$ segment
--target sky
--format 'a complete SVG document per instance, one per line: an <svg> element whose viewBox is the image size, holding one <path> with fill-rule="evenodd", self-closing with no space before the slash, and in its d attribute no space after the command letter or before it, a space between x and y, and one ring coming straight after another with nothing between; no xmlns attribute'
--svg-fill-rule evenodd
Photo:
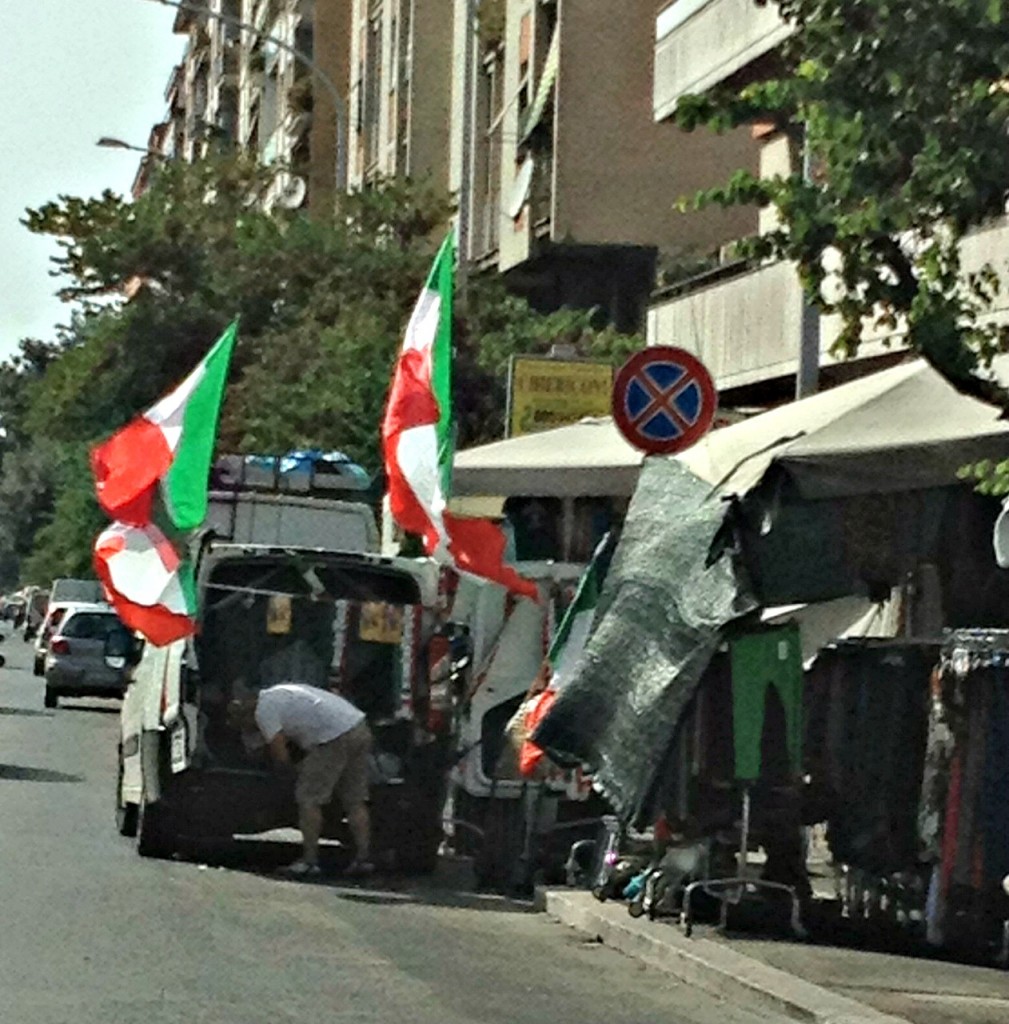
<svg viewBox="0 0 1009 1024"><path fill-rule="evenodd" d="M171 31L175 11L148 0L0 0L0 35L3 57L0 77L0 360L13 352L22 336L53 340L55 325L69 321L69 307L53 295L60 283L49 275L51 257L58 251L54 241L30 234L19 222L26 208L40 205L63 194L88 197L108 189L128 195L141 156L137 153L96 147L99 136L110 136L145 147L150 129L165 113L164 91L172 68L182 54L184 39Z"/></svg>

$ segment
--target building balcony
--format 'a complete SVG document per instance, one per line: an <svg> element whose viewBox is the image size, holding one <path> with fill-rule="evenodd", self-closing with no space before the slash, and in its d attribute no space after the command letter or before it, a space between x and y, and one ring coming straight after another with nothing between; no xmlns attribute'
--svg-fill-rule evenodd
<svg viewBox="0 0 1009 1024"><path fill-rule="evenodd" d="M752 0L674 0L659 12L656 21L653 106L655 120L660 121L671 116L681 96L700 93L737 73L749 64L778 46L793 30L781 19L775 3L759 6Z"/></svg>
<svg viewBox="0 0 1009 1024"><path fill-rule="evenodd" d="M803 295L794 265L782 262L749 269L743 264L725 267L681 284L676 294L655 298L647 315L647 344L675 345L695 353L708 367L720 392L792 376L797 371L803 322ZM1005 266L1005 254L1009 249L1009 219L1003 219L966 237L962 245L963 273L975 272L988 263L997 268L1003 290L985 320L1009 324L1009 273ZM900 330L885 331L866 321L859 359L877 357L900 351L903 345ZM840 335L840 317L828 316L819 319L820 365L829 368L844 361L830 351Z"/></svg>

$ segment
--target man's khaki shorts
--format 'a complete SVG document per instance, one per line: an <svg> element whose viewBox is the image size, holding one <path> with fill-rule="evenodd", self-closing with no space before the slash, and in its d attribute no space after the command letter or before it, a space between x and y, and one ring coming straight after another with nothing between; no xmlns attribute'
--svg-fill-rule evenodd
<svg viewBox="0 0 1009 1024"><path fill-rule="evenodd" d="M367 802L369 782L369 759L372 743L372 735L366 723L362 722L352 729L330 741L309 750L299 765L294 797L299 805L322 806L328 804L335 792L344 809Z"/></svg>

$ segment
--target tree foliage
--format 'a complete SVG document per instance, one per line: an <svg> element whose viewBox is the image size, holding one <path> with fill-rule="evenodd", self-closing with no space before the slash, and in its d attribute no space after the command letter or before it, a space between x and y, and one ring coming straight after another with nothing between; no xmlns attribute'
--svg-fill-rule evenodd
<svg viewBox="0 0 1009 1024"><path fill-rule="evenodd" d="M1006 347L1007 331L985 317L1001 287L999 266L966 273L959 248L964 235L1005 213L1009 146L1009 10L1001 0L933 0L927 4L882 0L775 0L782 16L795 25L772 74L741 86L725 83L706 94L680 100L677 122L689 130L703 124L722 130L750 122L770 122L791 137L798 153L805 150L806 170L764 180L740 171L723 186L700 194L696 203L773 205L779 216L779 228L748 242L746 250L751 257L795 260L807 293L824 312L840 314L844 324L839 346L849 356L858 350L865 317L890 330L902 329L910 345L961 390L1009 411L1009 392L988 373L992 357Z"/></svg>
<svg viewBox="0 0 1009 1024"><path fill-rule="evenodd" d="M86 455L90 446L148 407L195 365L228 322L238 314L241 324L221 424L220 449L274 454L305 446L342 450L372 470L380 468L379 425L392 370L405 325L451 210L447 198L422 185L390 182L349 197L329 222L287 210L265 211L259 201L269 183L267 173L247 161L221 158L197 164L164 163L149 190L133 202L107 192L96 198L62 197L26 214L25 225L33 232L53 236L60 246L54 270L68 279L60 294L75 309L71 325L55 344L24 341L17 356L0 366L0 575L7 584L17 575L42 582L61 572L82 572L90 562L90 543L101 521L91 490ZM536 313L493 281L477 282L456 328L455 385L461 445L501 436L507 362L513 352L545 352L557 341L575 345L582 353L618 357L635 343L608 331L593 330L589 312Z"/></svg>

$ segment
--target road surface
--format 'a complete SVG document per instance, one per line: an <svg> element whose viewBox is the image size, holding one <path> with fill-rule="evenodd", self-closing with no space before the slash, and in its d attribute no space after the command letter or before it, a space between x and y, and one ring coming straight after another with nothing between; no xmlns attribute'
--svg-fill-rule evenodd
<svg viewBox="0 0 1009 1024"><path fill-rule="evenodd" d="M281 881L270 871L298 848L240 841L200 852L194 859L166 862L143 860L112 826L117 702L67 701L53 712L42 709L42 681L31 675L29 645L10 635L1 648L8 666L0 671L0 1020L6 1024L277 1024L322 1021L460 1024L767 1024L770 1018L719 1001L573 933L522 905L468 892L465 865L445 863L434 879L422 885L399 879L379 880L366 887Z"/></svg>

